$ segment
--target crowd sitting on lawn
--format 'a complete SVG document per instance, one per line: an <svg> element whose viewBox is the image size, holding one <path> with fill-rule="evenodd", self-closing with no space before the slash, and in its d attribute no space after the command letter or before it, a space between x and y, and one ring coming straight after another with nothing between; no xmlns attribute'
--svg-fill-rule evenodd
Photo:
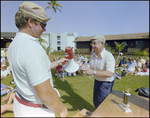
<svg viewBox="0 0 150 118"><path fill-rule="evenodd" d="M13 101L16 89L15 87L15 84L13 83L14 85L10 86L8 86L4 84L1 83L1 96L7 95L4 97L3 97L2 101L4 104L5 105L1 105L1 116L2 118L2 114L6 111L13 111ZM7 49L2 48L1 51L1 80L6 79L7 79L7 77L11 76L11 69L8 62L7 57Z"/></svg>
<svg viewBox="0 0 150 118"><path fill-rule="evenodd" d="M141 76L145 75L149 75L149 58L148 56L146 60L145 60L140 56L138 60L138 58L134 58L134 60L130 58L128 58L128 63L127 63L125 55L122 60L121 60L119 64L119 68L121 71L125 71L125 75L129 75L127 74L132 75L141 75Z"/></svg>

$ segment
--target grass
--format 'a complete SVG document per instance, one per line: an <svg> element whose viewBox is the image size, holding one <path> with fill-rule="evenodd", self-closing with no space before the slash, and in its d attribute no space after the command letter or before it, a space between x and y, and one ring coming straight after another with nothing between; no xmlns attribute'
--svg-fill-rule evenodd
<svg viewBox="0 0 150 118"><path fill-rule="evenodd" d="M88 109L88 110L92 111L94 110L93 99L93 93L94 79L91 75L91 79L88 75L82 76L79 74L78 73L76 77L70 76L72 77L65 77L65 81L64 82L62 78L56 78L54 75L55 71L56 70L52 69L53 79L54 87L57 88L60 93L61 97L60 97L62 101L65 105L68 110L68 115L66 116L70 117L74 116L76 114L84 108ZM123 91L124 90L128 88L132 89L131 90L130 93L136 95L138 95L138 93L134 91L138 88L143 87L148 87L149 89L149 76L140 76L128 75L123 77L122 78L121 80L117 79L116 79L114 83L113 90ZM7 85L11 85L9 83L13 78L11 75L0 82ZM5 112L2 117L14 117L13 113L11 112ZM56 113L56 117L59 117L59 115L60 114ZM2 95L1 99L2 101L2 97L3 97ZM3 104L2 102L1 100L1 104ZM121 74L121 72L118 73Z"/></svg>

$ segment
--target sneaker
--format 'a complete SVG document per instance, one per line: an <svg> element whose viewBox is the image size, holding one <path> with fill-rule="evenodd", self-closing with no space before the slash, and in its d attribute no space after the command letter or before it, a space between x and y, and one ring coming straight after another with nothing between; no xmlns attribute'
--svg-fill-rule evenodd
<svg viewBox="0 0 150 118"><path fill-rule="evenodd" d="M14 84L14 82L12 81L10 81L10 84Z"/></svg>
<svg viewBox="0 0 150 118"><path fill-rule="evenodd" d="M8 94L9 90L9 88L7 91Z"/></svg>

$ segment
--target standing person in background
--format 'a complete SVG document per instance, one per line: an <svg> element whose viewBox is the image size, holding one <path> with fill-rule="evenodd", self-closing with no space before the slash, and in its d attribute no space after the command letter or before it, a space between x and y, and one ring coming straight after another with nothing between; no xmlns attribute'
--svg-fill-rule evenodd
<svg viewBox="0 0 150 118"><path fill-rule="evenodd" d="M112 89L114 82L114 76L115 64L115 60L113 56L110 52L106 51L104 47L105 41L105 37L101 35L96 35L91 39L92 43L92 47L95 52L92 55L90 61L90 67L88 67L84 65L82 65L82 69L84 74L87 74L94 75L95 80L94 87L94 91L93 100L95 108L97 108L109 94L112 90Z"/></svg>
<svg viewBox="0 0 150 118"><path fill-rule="evenodd" d="M57 65L62 63L63 62L69 60L64 58L63 58L59 60L52 63L50 61L45 51L42 47L38 42L38 40L40 37L42 33L46 31L46 22L51 19L46 17L48 16L47 15L44 9L40 6L39 5L32 2L22 2L24 3L20 4L19 9L16 14L15 17L15 21L16 25L19 30L14 39L9 46L7 54L8 59L12 72L14 80L17 86L17 91L15 95L13 107L15 117L50 117L54 117L56 112L60 113L60 117L66 117L66 116L68 112L66 108L59 98L59 92L53 87L53 83L52 78L51 69L56 67Z"/></svg>

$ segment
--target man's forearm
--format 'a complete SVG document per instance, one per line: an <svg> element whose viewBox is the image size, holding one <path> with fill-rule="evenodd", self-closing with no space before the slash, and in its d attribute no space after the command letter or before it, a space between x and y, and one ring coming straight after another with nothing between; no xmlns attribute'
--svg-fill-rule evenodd
<svg viewBox="0 0 150 118"><path fill-rule="evenodd" d="M59 112L64 111L66 110L66 108L60 100L60 99L55 89L51 86L50 81L49 79L47 80L42 83L35 86L34 87L37 93L37 94L44 104L50 109L56 112L57 112L61 113Z"/></svg>
<svg viewBox="0 0 150 118"><path fill-rule="evenodd" d="M62 103L56 91L54 90L55 91L51 92L46 96L42 99L43 103L50 109L53 111L58 112L60 113L62 109L63 111L65 108L64 104Z"/></svg>
<svg viewBox="0 0 150 118"><path fill-rule="evenodd" d="M96 72L95 76L98 76L103 78L112 77L114 73L106 70L100 70L102 71L96 70ZM93 71L94 73L94 70Z"/></svg>
<svg viewBox="0 0 150 118"><path fill-rule="evenodd" d="M50 69L52 69L56 67L57 65L58 67L58 61L55 61L51 63L51 65Z"/></svg>

